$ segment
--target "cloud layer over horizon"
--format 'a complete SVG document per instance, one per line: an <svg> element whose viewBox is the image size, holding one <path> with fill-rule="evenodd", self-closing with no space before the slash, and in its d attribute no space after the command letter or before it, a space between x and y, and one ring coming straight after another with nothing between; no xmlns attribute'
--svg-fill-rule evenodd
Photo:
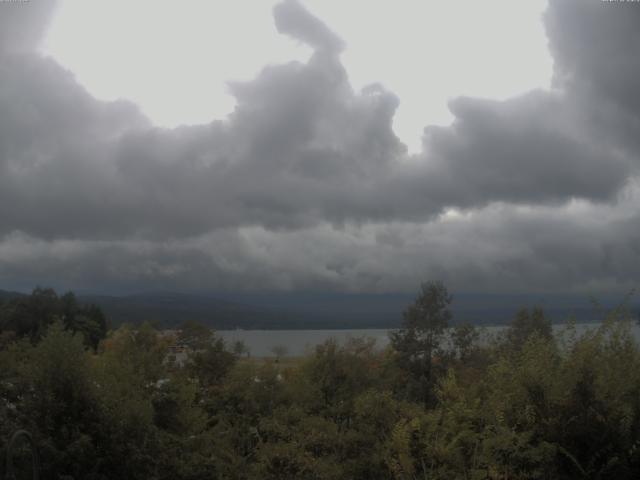
<svg viewBox="0 0 640 480"><path fill-rule="evenodd" d="M254 80L229 85L237 105L230 117L204 125L165 129L156 128L131 102L101 102L91 97L63 67L37 53L38 38L44 33L55 2L33 0L27 4L5 3L0 9L0 287L23 288L37 283L76 288L145 290L154 289L240 290L244 289L319 290L384 292L414 290L421 279L440 278L459 291L623 291L637 285L640 275L640 228L638 170L640 163L639 29L640 7L631 3L570 0L551 0L544 19L554 60L554 88L550 91L536 90L505 101L460 97L449 103L456 120L448 127L425 127L422 152L411 156L392 128L399 99L379 84L355 92L339 59L345 42L294 0L286 0L273 9L277 31L307 44L315 51L308 62L266 66Z"/></svg>

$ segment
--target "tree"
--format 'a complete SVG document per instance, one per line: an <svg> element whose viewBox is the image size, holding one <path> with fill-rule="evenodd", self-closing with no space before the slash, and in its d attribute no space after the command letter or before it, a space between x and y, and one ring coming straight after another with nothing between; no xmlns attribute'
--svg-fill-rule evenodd
<svg viewBox="0 0 640 480"><path fill-rule="evenodd" d="M188 347L193 350L199 350L204 349L210 345L215 339L215 335L212 329L201 323L196 321L189 320L182 323L180 327L180 332L178 338L179 343Z"/></svg>
<svg viewBox="0 0 640 480"><path fill-rule="evenodd" d="M286 346L282 345L276 345L271 348L271 352L273 353L276 358L276 362L279 362L280 359L288 354L288 349Z"/></svg>
<svg viewBox="0 0 640 480"><path fill-rule="evenodd" d="M234 354L238 357L245 355L250 358L250 350L249 348L244 341L240 340L238 340L233 343L232 350Z"/></svg>
<svg viewBox="0 0 640 480"><path fill-rule="evenodd" d="M46 333L47 329L57 320L61 320L66 330L81 333L85 344L95 350L101 340L105 338L107 331L107 320L100 308L94 305L83 305L78 303L74 294L69 292L59 297L53 289L45 289L38 287L30 295L13 298L0 306L0 330L4 339L12 337L19 338L28 337L33 343L37 343Z"/></svg>
<svg viewBox="0 0 640 480"><path fill-rule="evenodd" d="M81 335L72 333L64 329L62 322L56 321L48 328L47 333L37 345L28 351L27 361L19 368L26 388L22 395L23 403L18 407L30 417L34 424L30 427L38 437L43 439L40 443L44 478L60 478L60 474L70 474L77 478L82 477L81 473L90 471L94 463L93 458L97 455L96 427L100 422L100 413L98 407L98 393L92 377L90 355L85 349Z"/></svg>
<svg viewBox="0 0 640 480"><path fill-rule="evenodd" d="M514 349L521 349L530 337L535 334L546 340L551 340L553 336L551 321L546 318L541 307L534 307L530 313L527 308L523 308L518 311L506 334L507 341L509 346Z"/></svg>
<svg viewBox="0 0 640 480"><path fill-rule="evenodd" d="M29 338L33 343L37 343L44 335L47 329L61 314L59 298L53 289L36 287L30 295L17 297L10 300L4 305L0 317L0 330L5 332L9 331L14 332L16 337L20 338L25 337Z"/></svg>
<svg viewBox="0 0 640 480"><path fill-rule="evenodd" d="M459 359L463 361L469 358L469 357L472 352L479 337L479 333L473 324L466 323L455 326L451 335L452 346L454 347Z"/></svg>
<svg viewBox="0 0 640 480"><path fill-rule="evenodd" d="M434 399L433 393L434 379L434 362L440 350L442 338L452 316L449 307L452 301L452 297L442 282L436 281L422 283L421 289L414 303L404 311L402 327L398 330L390 334L391 343L401 367L409 374L408 384L410 396L415 397L427 406L431 404Z"/></svg>
<svg viewBox="0 0 640 480"><path fill-rule="evenodd" d="M105 338L107 333L107 320L100 308L95 305L78 305L74 294L70 292L60 297L62 316L66 329L75 332L81 333L84 339L84 343L95 350L98 346L99 342Z"/></svg>
<svg viewBox="0 0 640 480"><path fill-rule="evenodd" d="M198 379L201 385L205 390L215 385L219 385L227 374L235 364L237 360L237 356L227 350L224 340L220 337L213 335L212 340L201 348L190 352L188 358L186 366L187 370L193 377Z"/></svg>

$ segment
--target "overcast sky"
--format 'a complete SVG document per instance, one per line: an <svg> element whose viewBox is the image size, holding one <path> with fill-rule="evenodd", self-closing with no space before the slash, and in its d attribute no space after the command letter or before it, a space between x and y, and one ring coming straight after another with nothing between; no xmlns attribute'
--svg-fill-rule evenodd
<svg viewBox="0 0 640 480"><path fill-rule="evenodd" d="M37 284L94 291L195 290L305 290L363 292L415 291L421 280L442 279L456 292L622 292L640 284L640 157L640 3L592 0L427 2L382 0L368 3L318 0L272 2L253 0L227 2L135 0L0 1L0 288L27 289Z"/></svg>

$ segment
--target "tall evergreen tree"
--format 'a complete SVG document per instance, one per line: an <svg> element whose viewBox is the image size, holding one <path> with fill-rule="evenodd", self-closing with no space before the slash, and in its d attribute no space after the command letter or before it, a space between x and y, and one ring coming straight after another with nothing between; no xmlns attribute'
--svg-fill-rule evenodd
<svg viewBox="0 0 640 480"><path fill-rule="evenodd" d="M435 380L434 367L441 345L444 333L452 316L450 309L452 297L442 282L436 281L422 283L421 289L414 303L404 311L402 327L390 334L391 343L397 354L397 358L401 368L409 374L408 382L409 396L422 402L429 407L434 401L433 389Z"/></svg>

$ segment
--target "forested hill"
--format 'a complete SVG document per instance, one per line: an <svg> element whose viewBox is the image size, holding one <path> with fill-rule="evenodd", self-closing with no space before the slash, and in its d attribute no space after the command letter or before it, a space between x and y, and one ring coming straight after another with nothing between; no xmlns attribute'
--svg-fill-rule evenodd
<svg viewBox="0 0 640 480"><path fill-rule="evenodd" d="M101 308L114 326L124 323L138 324L145 321L150 321L159 326L175 326L186 320L193 320L204 323L216 329L290 329L395 328L401 323L403 309L414 300L414 294L259 293L242 293L192 294L160 292L121 296L95 295L78 295L78 302L85 304L95 304ZM579 322L588 322L601 320L603 312L616 306L624 299L624 295L600 297L598 309L587 295L498 295L460 293L453 296L452 312L454 323L468 322L478 325L503 324L510 322L517 310L522 307L541 306L552 321L561 323L574 315ZM631 299L630 306L632 312L640 312L640 304L637 299ZM0 290L0 300L22 294Z"/></svg>
<svg viewBox="0 0 640 480"><path fill-rule="evenodd" d="M25 295L25 294L17 292L10 291L0 290L0 301L11 300L9 299L20 297Z"/></svg>
<svg viewBox="0 0 640 480"><path fill-rule="evenodd" d="M315 329L396 328L402 320L402 312L415 299L415 294L365 294L271 293L196 295L169 293L149 293L129 296L79 296L81 301L98 305L115 324L126 322L138 323L147 320L152 320L162 325L175 325L185 320L197 320L218 329ZM452 310L455 323L469 322L477 325L506 324L512 320L517 310L523 307L540 306L553 322L563 322L573 315L580 322L598 321L602 319L603 312L616 306L624 299L623 295L599 298L600 308L596 307L587 296L454 294ZM640 311L640 304L633 298L630 304L633 311Z"/></svg>

